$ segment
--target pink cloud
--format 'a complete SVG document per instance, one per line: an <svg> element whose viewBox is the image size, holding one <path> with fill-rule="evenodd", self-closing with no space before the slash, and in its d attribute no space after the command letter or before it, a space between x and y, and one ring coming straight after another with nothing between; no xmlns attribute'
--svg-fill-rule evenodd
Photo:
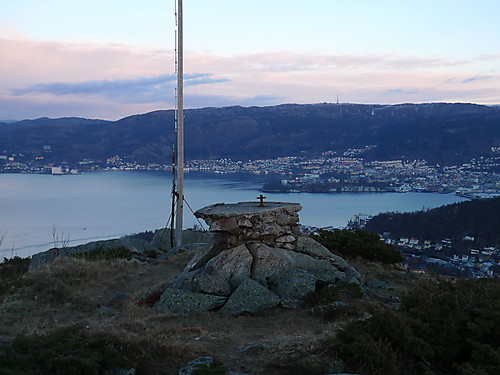
<svg viewBox="0 0 500 375"><path fill-rule="evenodd" d="M500 54L489 54L487 55L482 55L477 58L480 60L488 60L486 61L493 60L500 60Z"/></svg>
<svg viewBox="0 0 500 375"><path fill-rule="evenodd" d="M24 40L16 40L0 39L0 50L2 50L2 59L0 63L0 73L11 84L15 82L30 83L35 83L57 81L67 81L72 82L86 80L93 80L105 78L112 79L130 78L139 75L164 73L165 61L173 60L173 53L164 50L144 49L135 49L120 45L103 46L99 45L87 45L67 44L55 42L43 42Z"/></svg>
<svg viewBox="0 0 500 375"><path fill-rule="evenodd" d="M267 105L288 102L305 103L335 101L337 92L343 101L378 103L422 102L431 101L460 101L484 103L500 103L500 75L484 67L490 61L495 61L500 55L473 57L469 59L455 60L439 57L425 57L394 54L380 55L336 55L301 53L289 51L248 55L226 56L185 51L185 74L200 78L186 87L186 105L194 107L241 104ZM2 54L0 61L0 87L2 118L54 116L84 116L112 119L156 109L171 108L174 101L173 85L156 82L157 78L174 74L174 60L173 51L115 45L85 45L27 40L0 39Z"/></svg>

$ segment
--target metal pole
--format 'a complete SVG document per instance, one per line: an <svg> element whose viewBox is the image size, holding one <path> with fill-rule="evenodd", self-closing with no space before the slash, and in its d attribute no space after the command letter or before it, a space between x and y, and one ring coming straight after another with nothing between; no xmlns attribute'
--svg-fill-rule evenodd
<svg viewBox="0 0 500 375"><path fill-rule="evenodd" d="M182 246L183 206L184 208L184 126L183 103L183 4L182 0L177 0L177 171L177 196L176 213L175 238L175 243L177 247Z"/></svg>

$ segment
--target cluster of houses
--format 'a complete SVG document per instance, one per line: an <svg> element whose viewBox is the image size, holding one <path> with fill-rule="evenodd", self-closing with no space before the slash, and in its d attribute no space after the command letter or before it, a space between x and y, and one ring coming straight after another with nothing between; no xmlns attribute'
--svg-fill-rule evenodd
<svg viewBox="0 0 500 375"><path fill-rule="evenodd" d="M500 156L494 148L490 157L473 159L468 163L457 166L440 166L430 165L424 160L399 160L367 161L360 157L363 152L376 146L371 145L358 149L350 149L340 155L332 151L325 151L320 156L312 157L287 156L273 159L239 160L235 161L227 158L204 160L186 160L185 171L226 174L231 173L252 173L280 175L284 191L292 189L299 191L321 191L321 185L329 185L324 188L332 192L377 192L386 191L409 192L453 192L470 198L500 195ZM13 173L49 173L58 174L58 167L64 175L73 171L86 172L112 170L171 170L171 165L154 163L142 164L132 160L125 159L117 155L104 161L84 160L72 163L62 161L58 164L46 162L45 156L38 156L33 160L31 155L16 154L4 155L0 154L0 172ZM46 145L43 150L48 156L51 151L51 145Z"/></svg>
<svg viewBox="0 0 500 375"><path fill-rule="evenodd" d="M382 236L382 240L397 247L409 262L410 268L417 270L429 270L446 275L472 278L489 277L491 278L500 276L500 247L489 246L480 248L472 248L468 246L463 250L458 250L451 239L446 238L434 243L428 240L421 240L417 238L401 237L398 239L392 239L386 236ZM466 236L461 240L472 243L475 239L471 236Z"/></svg>
<svg viewBox="0 0 500 375"><path fill-rule="evenodd" d="M468 248L464 250L458 250L452 239L447 238L443 239L439 242L433 242L412 237L391 238L389 233L385 233L380 236L382 241L388 244L394 245L402 254L405 258L403 265L409 272L418 273L434 272L445 276L465 278L494 278L500 276L500 247L491 246L479 248ZM361 228L363 223L372 218L367 215L356 215L350 220L348 228ZM316 233L320 228L301 225L301 231L306 234ZM464 236L463 241L472 243L476 239L472 236ZM320 229L328 230L339 229L332 227L325 227Z"/></svg>

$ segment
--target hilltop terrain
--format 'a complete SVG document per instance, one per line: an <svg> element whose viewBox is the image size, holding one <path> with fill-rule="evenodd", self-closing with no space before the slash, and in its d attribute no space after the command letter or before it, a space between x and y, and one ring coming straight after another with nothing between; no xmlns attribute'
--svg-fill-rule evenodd
<svg viewBox="0 0 500 375"><path fill-rule="evenodd" d="M50 265L25 274L25 269L17 269L18 275L11 277L17 262L22 268L22 260L12 261L0 266L1 280L0 297L2 313L0 317L0 349L13 342L14 350L27 361L53 361L57 374L100 374L102 370L90 371L92 361L98 369L108 368L110 363L126 368L135 367L139 374L177 374L177 370L189 361L201 355L211 356L226 368L248 374L294 374L294 362L309 374L307 367L316 374L323 366L312 357L301 363L303 355L310 356L316 351L324 338L329 336L353 317L362 316L368 306L391 304L392 295L398 295L407 289L406 277L393 269L374 265L361 267L366 273L367 279L381 279L391 282L391 289L372 289L364 299L357 285L340 285L323 296L312 296L304 309L294 310L276 308L252 315L246 314L231 318L215 312L202 313L180 316L167 312L157 313L150 306L138 303L143 295L169 283L180 274L193 254L188 252L182 252L168 259L151 264L135 260L98 258L58 260ZM350 311L340 311L333 320L334 313L326 311L311 313L311 308L320 303L332 302L339 299L351 305ZM115 363L113 357L107 361L102 358L106 350L112 354L111 345L126 357ZM72 357L66 352L70 346L84 347L88 352L77 351ZM0 356L0 369L23 367L3 361ZM82 366L83 372L70 372L76 366ZM35 351L37 359L30 359L31 350ZM56 341L65 342L64 347L57 346ZM49 352L42 347L55 345ZM50 363L45 362L43 368L50 368ZM88 342L94 343L94 348L86 346ZM68 355L66 361L57 356ZM15 371L8 374L24 373Z"/></svg>
<svg viewBox="0 0 500 375"><path fill-rule="evenodd" d="M431 162L445 164L459 164L489 153L492 147L500 146L500 108L469 104L411 104L391 105L325 104L307 105L289 104L270 107L232 107L193 109L185 111L186 159L231 158L237 160L312 155L328 151L342 155L347 149L368 147L362 156L368 160L413 159L426 159ZM28 120L0 125L0 155L16 154L19 159L32 160L43 157L46 162L76 162L87 159L103 161L116 155L129 162L170 164L171 147L174 142L174 111L158 111L150 113L132 116L116 121L108 121L73 118Z"/></svg>
<svg viewBox="0 0 500 375"><path fill-rule="evenodd" d="M181 316L167 312L156 312L146 303L139 303L144 295L169 283L180 273L193 254L183 251L165 260L146 262L108 257L63 259L34 271L26 273L30 261L14 258L0 265L0 369L3 374L96 374L122 374L173 375L188 362L201 356L211 356L215 364L197 374L243 374L254 375L303 374L320 375L346 372L375 375L420 374L433 375L449 373L494 375L500 368L499 354L500 340L500 285L497 280L473 280L450 282L440 278L410 274L394 266L375 263L360 259L350 259L350 263L364 275L364 284L340 283L311 294L300 309L275 308L258 313L227 317L213 311Z"/></svg>

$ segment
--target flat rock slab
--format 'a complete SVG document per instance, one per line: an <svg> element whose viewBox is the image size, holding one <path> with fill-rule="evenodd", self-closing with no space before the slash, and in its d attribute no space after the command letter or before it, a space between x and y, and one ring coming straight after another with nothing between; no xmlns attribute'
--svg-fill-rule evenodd
<svg viewBox="0 0 500 375"><path fill-rule="evenodd" d="M219 203L205 207L196 211L195 215L202 218L209 217L229 217L244 216L264 213L268 211L284 210L292 213L300 211L302 208L299 203L279 202L265 202L263 207L257 202L240 202L231 204Z"/></svg>

